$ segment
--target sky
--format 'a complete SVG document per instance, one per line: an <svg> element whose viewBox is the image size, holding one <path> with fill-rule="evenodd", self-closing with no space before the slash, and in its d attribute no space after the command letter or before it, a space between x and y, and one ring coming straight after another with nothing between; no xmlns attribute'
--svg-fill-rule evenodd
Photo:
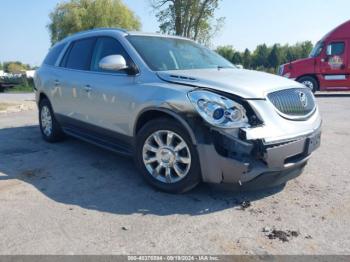
<svg viewBox="0 0 350 262"><path fill-rule="evenodd" d="M246 48L253 49L259 44L264 43L271 45L275 43L286 44L293 44L297 42L309 40L315 43L329 31L338 25L350 19L350 0L295 0L291 1L271 0L222 0L216 13L216 17L226 17L225 24L221 31L213 40L213 46L231 45L237 50L242 51ZM48 15L61 0L0 0L0 62L17 60L36 66L40 65L50 46L49 33L46 26L49 22ZM140 18L142 25L142 31L155 33L158 29L158 22L150 6L150 0L124 0L125 4Z"/></svg>

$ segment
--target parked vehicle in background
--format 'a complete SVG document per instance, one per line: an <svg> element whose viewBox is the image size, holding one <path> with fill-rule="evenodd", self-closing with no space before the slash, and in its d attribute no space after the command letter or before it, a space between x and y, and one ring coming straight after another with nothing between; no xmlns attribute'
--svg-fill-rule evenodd
<svg viewBox="0 0 350 262"><path fill-rule="evenodd" d="M321 118L312 92L303 85L275 75L239 69L214 52L187 39L153 34L146 34L115 29L101 29L75 34L54 45L35 75L36 98L39 108L39 122L43 138L49 142L56 142L67 134L120 153L133 156L142 175L151 185L168 192L184 192L196 186L199 182L226 183L264 187L279 185L301 174L312 152L318 148L320 141Z"/></svg>
<svg viewBox="0 0 350 262"><path fill-rule="evenodd" d="M309 58L297 60L280 66L279 70L279 74L285 77L296 80L310 88L313 92L325 90L350 90L350 20L331 31L318 42L310 54Z"/></svg>
<svg viewBox="0 0 350 262"><path fill-rule="evenodd" d="M0 93L5 91L11 89L17 85L21 84L23 81L23 76L20 74L14 74L4 73L0 78Z"/></svg>

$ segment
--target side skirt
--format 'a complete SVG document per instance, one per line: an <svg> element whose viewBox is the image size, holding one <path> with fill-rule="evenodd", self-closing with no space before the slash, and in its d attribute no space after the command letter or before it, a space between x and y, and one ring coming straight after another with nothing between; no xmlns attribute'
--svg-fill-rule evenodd
<svg viewBox="0 0 350 262"><path fill-rule="evenodd" d="M133 138L108 130L77 120L58 114L54 115L58 121L61 125L64 132L68 135L89 143L90 143L118 154L131 157L133 154Z"/></svg>

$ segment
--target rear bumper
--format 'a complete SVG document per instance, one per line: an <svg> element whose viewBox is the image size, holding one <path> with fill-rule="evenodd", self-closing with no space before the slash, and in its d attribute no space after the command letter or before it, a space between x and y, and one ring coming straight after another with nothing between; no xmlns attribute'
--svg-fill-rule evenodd
<svg viewBox="0 0 350 262"><path fill-rule="evenodd" d="M249 184L254 187L266 187L281 184L301 174L302 171L311 155L320 145L321 129L320 127L312 132L300 137L286 139L277 143L267 143L262 139L245 141L235 137L230 137L217 131L211 131L211 143L198 143L197 145L201 166L203 181L211 183L228 183L239 184L244 186Z"/></svg>

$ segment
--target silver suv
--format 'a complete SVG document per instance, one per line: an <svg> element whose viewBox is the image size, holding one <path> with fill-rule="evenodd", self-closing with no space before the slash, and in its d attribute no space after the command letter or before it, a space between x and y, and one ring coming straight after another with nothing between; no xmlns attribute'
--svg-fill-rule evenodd
<svg viewBox="0 0 350 262"><path fill-rule="evenodd" d="M150 184L164 191L178 193L192 189L201 181L213 183L229 183L251 188L275 186L299 175L305 166L312 152L319 146L321 119L313 94L308 88L296 82L277 76L260 72L239 69L217 54L187 39L176 37L125 31L118 29L99 29L79 33L63 40L52 47L35 77L36 100L39 108L40 127L44 139L50 142L59 141L67 134L125 155L134 157L141 174Z"/></svg>

